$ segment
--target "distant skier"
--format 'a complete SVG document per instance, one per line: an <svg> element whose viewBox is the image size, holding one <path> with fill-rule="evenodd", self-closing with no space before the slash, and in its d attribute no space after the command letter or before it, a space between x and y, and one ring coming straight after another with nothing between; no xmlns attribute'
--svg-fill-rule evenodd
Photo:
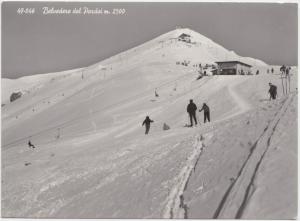
<svg viewBox="0 0 300 221"><path fill-rule="evenodd" d="M29 148L33 148L34 150L35 147L31 142L29 139L28 144Z"/></svg>
<svg viewBox="0 0 300 221"><path fill-rule="evenodd" d="M272 73L274 73L274 69L272 67L271 72Z"/></svg>
<svg viewBox="0 0 300 221"><path fill-rule="evenodd" d="M155 89L155 97L159 97L159 95Z"/></svg>
<svg viewBox="0 0 300 221"><path fill-rule="evenodd" d="M285 72L288 77L289 75L290 68L286 68L286 71Z"/></svg>
<svg viewBox="0 0 300 221"><path fill-rule="evenodd" d="M200 113L203 109L204 113L204 122L205 124L207 119L209 123L210 121L210 110L207 104L205 103L203 103L203 105L201 109L199 111Z"/></svg>
<svg viewBox="0 0 300 221"><path fill-rule="evenodd" d="M193 118L195 122L195 125L197 125L196 113L197 107L195 103L194 104L192 99L190 99L190 102L187 107L187 111L189 115L190 119L190 123L191 123L190 125L192 128L193 124Z"/></svg>
<svg viewBox="0 0 300 221"><path fill-rule="evenodd" d="M270 97L270 101L272 99L276 99L277 95L277 87L271 83L269 83L270 88L269 91Z"/></svg>
<svg viewBox="0 0 300 221"><path fill-rule="evenodd" d="M150 123L155 122L148 117L150 116L146 116L146 118L143 122L142 127L145 123L146 131L145 129L145 134L148 134L150 129Z"/></svg>
<svg viewBox="0 0 300 221"><path fill-rule="evenodd" d="M283 74L284 73L286 72L286 68L284 64L283 66L281 66L280 70Z"/></svg>
<svg viewBox="0 0 300 221"><path fill-rule="evenodd" d="M257 70L256 75L260 74L259 73L259 70Z"/></svg>

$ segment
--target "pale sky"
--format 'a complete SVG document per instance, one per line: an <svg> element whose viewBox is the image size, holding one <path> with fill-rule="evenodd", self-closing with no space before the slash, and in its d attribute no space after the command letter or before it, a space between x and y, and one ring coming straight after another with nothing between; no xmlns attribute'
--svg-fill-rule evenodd
<svg viewBox="0 0 300 221"><path fill-rule="evenodd" d="M61 71L87 66L143 43L174 29L178 26L189 28L211 39L229 50L233 50L239 55L252 57L260 59L269 64L280 65L297 65L298 35L298 29L297 4L287 3L283 4L271 3L149 3L105 3L97 2L87 3L79 2L75 3L65 2L58 3L46 2L3 2L2 7L2 77L13 78L29 75ZM122 8L126 10L125 15L60 15L42 15L42 7L50 7L71 9L85 6L92 8L101 8L105 9ZM18 8L35 8L35 14L20 15L16 12Z"/></svg>

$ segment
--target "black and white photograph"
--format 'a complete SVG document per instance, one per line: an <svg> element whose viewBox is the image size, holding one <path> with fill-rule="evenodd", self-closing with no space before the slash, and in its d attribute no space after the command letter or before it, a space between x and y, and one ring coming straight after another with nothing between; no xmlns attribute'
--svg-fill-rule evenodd
<svg viewBox="0 0 300 221"><path fill-rule="evenodd" d="M12 1L1 1L1 218L96 219L257 219L263 220L298 219L298 14L299 6L297 1L265 2L156 2Z"/></svg>

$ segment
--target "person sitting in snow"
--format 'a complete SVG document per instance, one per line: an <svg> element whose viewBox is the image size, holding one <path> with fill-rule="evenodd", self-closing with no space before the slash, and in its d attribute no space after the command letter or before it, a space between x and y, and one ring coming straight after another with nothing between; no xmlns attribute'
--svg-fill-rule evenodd
<svg viewBox="0 0 300 221"><path fill-rule="evenodd" d="M205 124L207 119L209 123L210 121L210 110L206 103L203 103L203 105L201 109L199 111L200 113L203 109L204 113L204 122Z"/></svg>
<svg viewBox="0 0 300 221"><path fill-rule="evenodd" d="M29 148L33 148L34 150L35 147L31 142L29 139L28 144Z"/></svg>
<svg viewBox="0 0 300 221"><path fill-rule="evenodd" d="M163 130L169 130L170 128L170 126L165 123L163 125Z"/></svg>
<svg viewBox="0 0 300 221"><path fill-rule="evenodd" d="M187 111L189 115L190 119L190 123L191 123L190 125L192 128L193 124L193 118L195 122L195 125L197 125L196 113L197 107L195 103L194 104L192 99L190 99L190 102L187 107Z"/></svg>
<svg viewBox="0 0 300 221"><path fill-rule="evenodd" d="M155 89L155 97L159 97L159 95Z"/></svg>
<svg viewBox="0 0 300 221"><path fill-rule="evenodd" d="M269 87L270 86L268 93L269 91L270 97L270 101L272 99L276 99L277 95L277 87L271 83L269 83Z"/></svg>
<svg viewBox="0 0 300 221"><path fill-rule="evenodd" d="M146 127L145 134L147 135L149 133L150 127L150 123L155 122L148 117L150 116L146 116L146 119L143 121L142 126L145 124L145 129Z"/></svg>

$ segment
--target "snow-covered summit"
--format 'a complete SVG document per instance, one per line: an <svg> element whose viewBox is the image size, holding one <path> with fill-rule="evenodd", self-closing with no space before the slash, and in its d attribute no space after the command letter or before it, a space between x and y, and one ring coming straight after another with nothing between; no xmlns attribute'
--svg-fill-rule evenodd
<svg viewBox="0 0 300 221"><path fill-rule="evenodd" d="M149 63L163 60L170 63L183 60L190 61L191 63L214 64L218 61L225 61L238 60L244 63L248 63L252 66L267 67L266 63L260 60L248 57L245 57L238 55L233 51L228 50L224 47L201 34L188 28L178 28L168 32L140 45L109 58L103 61L99 62L99 64L108 65L114 63L120 63L121 60L126 60L129 62L141 64ZM183 34L186 39L184 40L180 39Z"/></svg>

